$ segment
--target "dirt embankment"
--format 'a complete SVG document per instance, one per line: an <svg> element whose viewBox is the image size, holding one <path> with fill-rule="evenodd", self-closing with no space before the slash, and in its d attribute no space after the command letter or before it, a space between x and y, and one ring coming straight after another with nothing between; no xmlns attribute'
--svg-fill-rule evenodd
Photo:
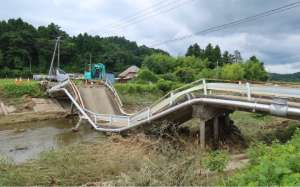
<svg viewBox="0 0 300 187"><path fill-rule="evenodd" d="M44 98L33 98L25 96L15 101L4 99L0 99L0 125L18 123L45 120L63 118L68 114L68 110L62 107L58 101L54 99Z"/></svg>

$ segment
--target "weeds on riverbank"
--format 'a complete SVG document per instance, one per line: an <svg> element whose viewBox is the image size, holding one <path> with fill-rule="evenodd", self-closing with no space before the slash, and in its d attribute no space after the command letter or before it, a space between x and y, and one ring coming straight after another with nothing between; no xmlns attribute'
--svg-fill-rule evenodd
<svg viewBox="0 0 300 187"><path fill-rule="evenodd" d="M148 138L143 135L138 135L131 138L122 138L118 136L113 136L106 140L102 140L94 144L82 144L64 148L60 150L53 150L42 154L40 158L20 165L15 165L7 161L0 162L0 186L7 185L11 186L28 185L81 185L85 184L90 185L177 185L203 185L212 183L203 173L202 164L201 159L206 155L195 145L187 145L180 147L176 146L172 143L161 139L152 139Z"/></svg>
<svg viewBox="0 0 300 187"><path fill-rule="evenodd" d="M141 163L144 154L143 151L146 150L139 146L127 146L121 143L110 141L104 141L96 144L86 145L82 144L73 146L59 150L53 150L42 154L40 158L21 165L15 165L7 163L1 163L0 181L0 185L7 185L12 186L16 185L20 186L27 185L81 185L91 181L104 181L110 179L110 180L122 172L124 172L137 169Z"/></svg>
<svg viewBox="0 0 300 187"><path fill-rule="evenodd" d="M249 151L250 160L251 165L247 168L239 172L233 177L229 179L226 183L226 185L231 186L300 186L300 166L299 162L300 156L300 134L299 129L290 141L286 144L282 144L275 142L270 146L262 144L258 144L253 146Z"/></svg>
<svg viewBox="0 0 300 187"><path fill-rule="evenodd" d="M241 112L237 111L232 114L231 118L234 122L234 123L241 131L248 144L255 142L259 142L261 141L270 144L273 140L278 140L283 143L284 143L290 139L294 133L296 129L300 127L300 123L297 121L289 120L268 115L257 114L245 112Z"/></svg>
<svg viewBox="0 0 300 187"><path fill-rule="evenodd" d="M15 80L9 79L1 79L0 82L0 91L2 96L10 98L18 98L22 96L27 95L33 97L40 97L44 96L44 93L39 84L37 81L28 81L16 82Z"/></svg>
<svg viewBox="0 0 300 187"><path fill-rule="evenodd" d="M143 87L135 86L131 86L134 84L116 84L115 87L127 111L132 112L140 110L150 105L161 97L163 96L163 92L162 92L155 87L157 86L145 85L141 86Z"/></svg>

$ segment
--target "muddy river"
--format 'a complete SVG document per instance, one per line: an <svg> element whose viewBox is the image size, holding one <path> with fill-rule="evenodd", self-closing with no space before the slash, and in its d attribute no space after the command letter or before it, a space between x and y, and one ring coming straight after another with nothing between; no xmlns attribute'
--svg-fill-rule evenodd
<svg viewBox="0 0 300 187"><path fill-rule="evenodd" d="M6 157L16 163L20 163L24 162L28 160L37 158L41 152L77 143L92 142L102 136L100 133L93 130L87 125L83 125L80 127L80 131L75 133L71 129L76 123L76 121L69 119L62 119L56 120L37 122L17 124L4 126L0 126L0 157Z"/></svg>

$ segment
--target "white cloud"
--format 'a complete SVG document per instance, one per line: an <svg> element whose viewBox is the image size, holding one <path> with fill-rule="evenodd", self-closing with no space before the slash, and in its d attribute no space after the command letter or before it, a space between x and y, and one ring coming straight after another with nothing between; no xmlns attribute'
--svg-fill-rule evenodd
<svg viewBox="0 0 300 187"><path fill-rule="evenodd" d="M268 72L283 74L290 73L295 73L300 71L300 62L294 62L296 63L284 64L277 64L273 65L275 64L266 65L266 68Z"/></svg>
<svg viewBox="0 0 300 187"><path fill-rule="evenodd" d="M41 25L46 25L53 22L59 25L71 35L76 35L80 33L87 32L94 35L115 34L122 36L135 41L139 44L144 44L148 45L203 30L209 27L218 25L255 14L263 11L281 6L293 1L267 0L266 1L256 0L247 1L241 0L233 0L229 1L219 0L213 0L209 1L203 0L154 0L84 0L45 0L41 1L31 0L11 0L9 1L3 1L0 10L0 19L5 19L21 17L36 26ZM271 71L276 71L282 68L287 72L292 71L300 71L300 69L294 65L288 65L296 62L300 62L300 56L297 56L300 50L300 29L299 20L300 12L297 8L287 12L276 15L229 29L163 45L159 47L168 51L174 55L183 55L189 45L198 42L201 47L205 47L208 43L218 44L223 51L227 50L231 52L236 49L240 50L244 58L255 55L262 59ZM180 7L166 13L161 12L155 16L150 16L150 18L114 32L109 31L111 26L120 20L159 3L165 4L176 3L181 1L186 1L186 3ZM158 8L157 5L147 12ZM287 65L280 65L283 63Z"/></svg>

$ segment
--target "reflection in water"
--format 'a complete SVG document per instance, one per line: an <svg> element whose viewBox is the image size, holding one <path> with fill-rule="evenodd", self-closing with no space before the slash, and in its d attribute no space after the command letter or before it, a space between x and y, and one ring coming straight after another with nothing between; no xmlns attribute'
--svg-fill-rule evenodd
<svg viewBox="0 0 300 187"><path fill-rule="evenodd" d="M44 151L65 146L76 143L85 142L92 142L96 138L101 136L101 134L91 129L89 125L82 125L79 132L74 133L71 129L74 125L74 121L67 119L63 119L59 120L55 120L39 122L26 123L10 125L0 127L0 154L9 158L17 163L23 162L29 159L37 158L40 153Z"/></svg>

